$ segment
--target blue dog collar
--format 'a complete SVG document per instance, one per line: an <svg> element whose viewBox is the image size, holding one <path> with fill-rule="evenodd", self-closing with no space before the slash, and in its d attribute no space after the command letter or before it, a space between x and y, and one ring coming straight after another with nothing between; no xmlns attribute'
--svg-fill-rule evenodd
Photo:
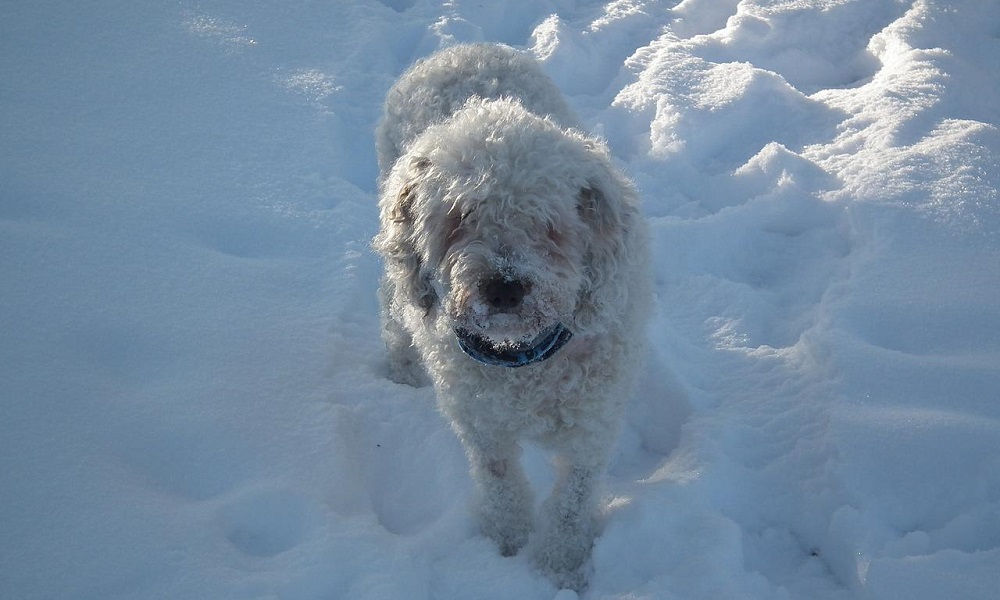
<svg viewBox="0 0 1000 600"><path fill-rule="evenodd" d="M560 323L545 331L530 342L516 344L505 344L497 346L484 337L461 328L456 328L455 332L461 349L472 358L486 365L516 368L543 361L551 357L572 338L572 332Z"/></svg>

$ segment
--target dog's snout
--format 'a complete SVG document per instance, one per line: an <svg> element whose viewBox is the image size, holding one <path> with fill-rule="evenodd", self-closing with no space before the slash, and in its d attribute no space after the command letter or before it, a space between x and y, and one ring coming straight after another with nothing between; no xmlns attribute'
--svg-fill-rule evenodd
<svg viewBox="0 0 1000 600"><path fill-rule="evenodd" d="M522 282L515 280L509 280L502 278L496 278L486 281L483 285L481 291L483 297L492 308L502 311L512 311L520 306L525 296L529 291L529 286Z"/></svg>

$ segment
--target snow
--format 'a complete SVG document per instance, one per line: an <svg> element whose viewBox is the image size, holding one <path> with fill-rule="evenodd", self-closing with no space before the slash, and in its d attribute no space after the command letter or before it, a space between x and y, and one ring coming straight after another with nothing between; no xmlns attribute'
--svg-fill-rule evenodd
<svg viewBox="0 0 1000 600"><path fill-rule="evenodd" d="M573 599L575 592L556 589L521 556L505 559L477 531L467 508L471 484L461 448L435 409L432 390L393 385L385 378L375 296L379 267L367 244L376 229L374 127L385 91L408 64L445 43L497 40L535 52L591 131L603 135L640 188L653 231L658 307L649 331L652 348L610 471L586 599L988 599L1000 588L1000 301L1000 7L992 0L597 0L240 2L212 0L153 3L101 1L7 3L0 8L0 507L0 598ZM540 488L553 481L545 454L528 448L527 471Z"/></svg>

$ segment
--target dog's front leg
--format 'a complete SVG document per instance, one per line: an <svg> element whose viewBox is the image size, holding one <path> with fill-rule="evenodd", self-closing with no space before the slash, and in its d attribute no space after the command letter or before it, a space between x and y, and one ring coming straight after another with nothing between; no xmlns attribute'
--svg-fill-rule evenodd
<svg viewBox="0 0 1000 600"><path fill-rule="evenodd" d="M557 480L551 496L546 501L543 508L543 533L535 557L537 565L552 577L555 582L561 586L579 590L584 585L585 577L581 569L590 554L596 532L594 520L597 504L595 488L604 465L570 460L558 462Z"/></svg>
<svg viewBox="0 0 1000 600"><path fill-rule="evenodd" d="M521 449L513 439L494 440L473 432L461 436L466 447L478 496L476 507L482 532L497 543L503 556L514 556L527 542L531 528L533 496L520 462Z"/></svg>

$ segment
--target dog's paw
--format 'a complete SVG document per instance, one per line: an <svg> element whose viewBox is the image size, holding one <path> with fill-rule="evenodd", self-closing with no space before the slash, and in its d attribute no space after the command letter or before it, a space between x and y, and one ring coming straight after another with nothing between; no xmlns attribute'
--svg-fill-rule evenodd
<svg viewBox="0 0 1000 600"><path fill-rule="evenodd" d="M537 556L535 558L535 566L540 571L558 588L578 592L582 592L587 586L588 581L586 565L582 564L576 568L568 569L562 568L566 565L559 566L555 566L548 564L541 564Z"/></svg>
<svg viewBox="0 0 1000 600"><path fill-rule="evenodd" d="M547 572L546 574L555 586L563 590L571 590L578 593L582 592L587 586L587 576L579 569L568 573L558 572Z"/></svg>
<svg viewBox="0 0 1000 600"><path fill-rule="evenodd" d="M484 518L481 524L483 534L491 539L497 544L500 554L505 557L515 556L528 542L531 526L530 518L512 513L488 519Z"/></svg>
<svg viewBox="0 0 1000 600"><path fill-rule="evenodd" d="M396 383L406 385L417 388L424 387L431 383L422 365L419 361L407 360L401 361L389 360L387 367L387 375L388 379Z"/></svg>
<svg viewBox="0 0 1000 600"><path fill-rule="evenodd" d="M560 588L582 591L587 582L587 570L593 542L593 533L588 527L556 527L545 533L533 556L534 565Z"/></svg>
<svg viewBox="0 0 1000 600"><path fill-rule="evenodd" d="M498 546L501 556L508 557L514 556L526 545L528 537L527 533L518 532L513 535L503 536L499 539L494 538Z"/></svg>

